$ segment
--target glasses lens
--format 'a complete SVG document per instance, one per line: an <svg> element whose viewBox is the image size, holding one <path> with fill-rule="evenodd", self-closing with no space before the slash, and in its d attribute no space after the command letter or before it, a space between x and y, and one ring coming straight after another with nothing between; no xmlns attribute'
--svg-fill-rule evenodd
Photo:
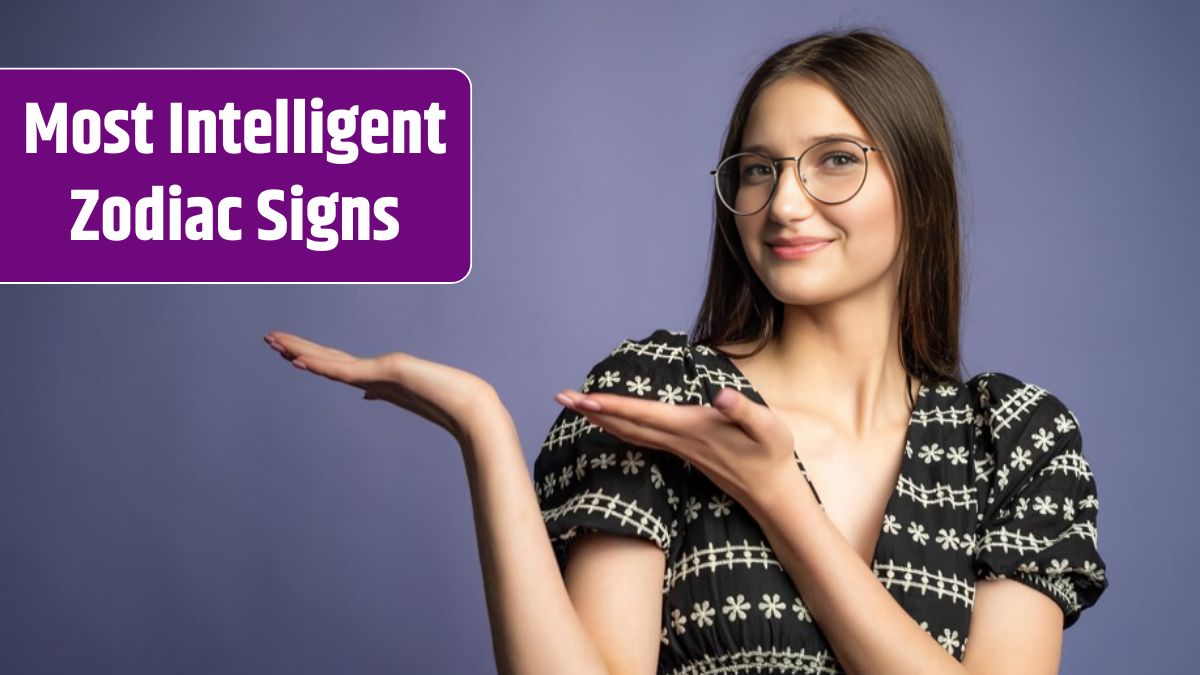
<svg viewBox="0 0 1200 675"><path fill-rule="evenodd" d="M816 200L833 204L846 201L855 196L863 184L866 173L866 159L863 149L855 143L846 141L830 141L814 146L807 151L801 161L800 171L804 179L807 190Z"/></svg>
<svg viewBox="0 0 1200 675"><path fill-rule="evenodd" d="M728 157L717 167L716 184L718 195L724 205L736 214L748 214L756 212L765 206L771 195L775 182L775 166L767 156L754 153L739 153Z"/></svg>
<svg viewBox="0 0 1200 675"><path fill-rule="evenodd" d="M800 172L809 195L821 202L835 204L846 201L855 196L865 181L867 166L864 150L854 142L834 140L821 143L810 148L801 159ZM785 164L778 168L768 156L757 153L738 153L727 158L719 165L716 175L716 186L719 198L727 208L739 215L753 214L765 207L774 193L779 171L795 170Z"/></svg>

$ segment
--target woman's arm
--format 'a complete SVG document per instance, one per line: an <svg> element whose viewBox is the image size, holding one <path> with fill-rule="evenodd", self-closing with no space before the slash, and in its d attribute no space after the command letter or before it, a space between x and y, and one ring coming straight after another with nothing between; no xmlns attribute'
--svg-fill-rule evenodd
<svg viewBox="0 0 1200 675"><path fill-rule="evenodd" d="M481 412L465 430L461 444L470 490L496 663L500 673L526 675L576 673L608 674L608 662L584 624L560 574L513 421L493 390L480 399ZM605 612L591 629L601 636L613 636L619 629L623 643L616 648L632 646L624 637L641 616L657 619L657 612L637 611L630 617L630 603L648 599L661 603L659 588L666 564L662 552L648 543L627 538L590 534L575 542L569 570L580 572L574 580L577 595ZM614 577L636 584L628 593L610 593ZM657 649L658 635L654 626L637 645L640 654L645 643ZM616 665L619 654L608 655Z"/></svg>
<svg viewBox="0 0 1200 675"><path fill-rule="evenodd" d="M271 331L263 339L287 361L298 368L363 390L365 399L387 401L419 415L448 430L460 445L469 483L497 670L504 675L557 675L565 673L609 675L610 668L580 617L590 616L593 630L609 645L628 642L626 635L645 635L649 624L653 641L639 643L657 648L655 629L662 606L658 590L666 567L663 553L649 544L618 537L604 543L588 536L588 546L575 542L568 576L585 612L577 612L559 570L513 421L491 385L468 372L401 352L365 359L280 331ZM596 600L596 588L607 587L619 582L627 592ZM612 670L625 669L625 653L611 656Z"/></svg>
<svg viewBox="0 0 1200 675"><path fill-rule="evenodd" d="M988 617L1008 616L1005 621L996 621L987 637L981 635L971 638L993 646L998 642L1013 647L1017 653L1000 654L989 649L990 659L973 659L970 671L924 631L888 592L820 507L797 469L776 488L745 505L769 539L779 561L793 581L846 671L858 675L990 673L994 672L1057 673L1061 639L1014 643L1000 634L1006 627L1010 636L1020 623L1018 635L1045 635L1062 632L1061 614L1034 591L1023 593L1008 588L989 603ZM1020 670L1008 670L1008 664L1023 664ZM973 620L972 627L989 628Z"/></svg>

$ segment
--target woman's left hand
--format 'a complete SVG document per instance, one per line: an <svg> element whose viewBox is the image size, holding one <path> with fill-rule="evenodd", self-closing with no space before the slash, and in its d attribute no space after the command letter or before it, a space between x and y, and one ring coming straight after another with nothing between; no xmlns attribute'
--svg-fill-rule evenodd
<svg viewBox="0 0 1200 675"><path fill-rule="evenodd" d="M801 476L796 461L792 434L786 423L767 407L756 403L734 389L723 388L714 399L712 406L674 405L611 393L583 393L567 389L555 396L558 401L614 435L636 445L668 451L689 462L704 473L720 488L751 511L767 503L780 491L793 488L792 481ZM588 408L589 401L599 405L599 410Z"/></svg>

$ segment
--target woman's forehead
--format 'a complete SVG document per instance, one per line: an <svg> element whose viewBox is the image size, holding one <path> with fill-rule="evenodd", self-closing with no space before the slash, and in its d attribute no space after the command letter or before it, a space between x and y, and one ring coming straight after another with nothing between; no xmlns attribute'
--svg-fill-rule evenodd
<svg viewBox="0 0 1200 675"><path fill-rule="evenodd" d="M797 152L828 136L844 136L858 139L862 142L869 143L868 133L836 94L826 86L807 79L793 77L774 82L762 91L751 107L743 137L743 146L765 146L785 150L784 146L798 148Z"/></svg>

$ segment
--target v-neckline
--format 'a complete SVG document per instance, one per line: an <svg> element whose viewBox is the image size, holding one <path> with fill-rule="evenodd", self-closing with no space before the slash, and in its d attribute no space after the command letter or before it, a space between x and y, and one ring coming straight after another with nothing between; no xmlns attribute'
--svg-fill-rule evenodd
<svg viewBox="0 0 1200 675"><path fill-rule="evenodd" d="M880 523L876 531L877 535L870 566L874 570L881 558L882 552L884 528L897 509L901 487L908 471L908 463L915 460L908 452L914 441L918 415L925 400L928 384L923 382L919 386L913 405L905 435L905 444L902 450L900 465L896 482L886 502ZM737 388L744 393L748 392L751 398L770 410L771 408L749 378L741 371L729 356L713 347L713 352L728 365L735 376L740 377L745 386ZM794 455L802 471L804 477L818 503L824 509L820 496L808 475L808 470L794 450Z"/></svg>

